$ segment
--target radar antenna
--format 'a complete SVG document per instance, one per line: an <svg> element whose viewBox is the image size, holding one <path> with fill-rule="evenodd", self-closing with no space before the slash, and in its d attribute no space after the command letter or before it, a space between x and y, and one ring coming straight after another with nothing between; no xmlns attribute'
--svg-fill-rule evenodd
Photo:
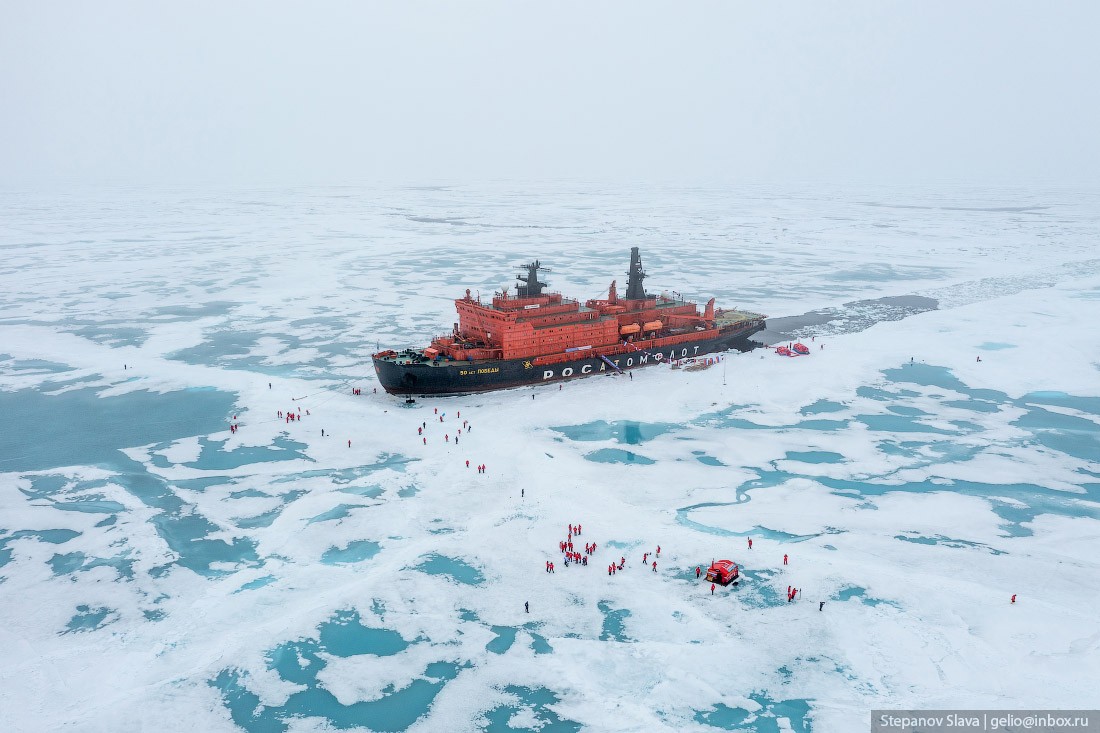
<svg viewBox="0 0 1100 733"><path fill-rule="evenodd" d="M522 298L538 296L542 294L542 288L546 287L546 283L538 281L538 271L551 272L551 269L541 266L539 259L531 263L518 266L519 269L526 270L526 275L517 275L516 279L521 283L516 287L517 291L517 297Z"/></svg>

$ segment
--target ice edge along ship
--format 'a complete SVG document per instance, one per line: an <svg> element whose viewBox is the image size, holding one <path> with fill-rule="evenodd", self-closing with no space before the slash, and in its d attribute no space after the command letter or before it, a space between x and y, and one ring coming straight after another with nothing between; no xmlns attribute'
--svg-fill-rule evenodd
<svg viewBox="0 0 1100 733"><path fill-rule="evenodd" d="M427 349L385 350L372 355L379 382L388 393L399 395L466 394L610 373L737 348L743 351L752 348L748 337L765 328L765 315L737 310L715 310L713 297L700 314L696 303L678 298L645 294L639 248L633 246L625 298L619 298L613 281L606 299L589 299L584 305L555 292L542 292L546 284L538 280L540 270L547 271L538 261L524 266L526 276L520 275L515 297L509 295L506 288L485 305L467 289L464 297L455 301L459 319L450 335L435 337Z"/></svg>

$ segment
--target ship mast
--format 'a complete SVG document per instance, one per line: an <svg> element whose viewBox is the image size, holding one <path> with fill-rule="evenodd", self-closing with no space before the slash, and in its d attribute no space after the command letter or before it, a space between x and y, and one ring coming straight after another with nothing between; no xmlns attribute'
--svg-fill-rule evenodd
<svg viewBox="0 0 1100 733"><path fill-rule="evenodd" d="M516 275L521 284L517 285L517 297L521 298L536 297L542 294L542 288L546 287L546 283L538 281L538 271L550 272L550 268L542 267L539 260L518 267L527 271L526 276L522 275Z"/></svg>
<svg viewBox="0 0 1100 733"><path fill-rule="evenodd" d="M631 247L631 257L630 268L628 272L628 279L627 290L625 298L628 300L645 300L647 296L642 285L642 281L646 276L642 267L639 249L638 247Z"/></svg>

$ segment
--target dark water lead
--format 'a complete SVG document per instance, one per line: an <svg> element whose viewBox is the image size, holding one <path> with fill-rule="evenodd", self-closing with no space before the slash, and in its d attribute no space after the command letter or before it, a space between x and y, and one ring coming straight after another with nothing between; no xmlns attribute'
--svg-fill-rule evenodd
<svg viewBox="0 0 1100 733"><path fill-rule="evenodd" d="M753 340L766 344L774 344L816 336L855 333L865 330L880 322L901 320L910 316L938 309L938 301L932 298L914 295L903 295L849 302L841 306L822 309L795 316L769 318L766 323L767 328L754 336ZM808 344L814 350L818 350L814 344Z"/></svg>

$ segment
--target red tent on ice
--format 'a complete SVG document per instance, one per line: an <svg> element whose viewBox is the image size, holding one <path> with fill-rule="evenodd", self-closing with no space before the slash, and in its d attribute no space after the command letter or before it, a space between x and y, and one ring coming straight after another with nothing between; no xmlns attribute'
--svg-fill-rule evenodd
<svg viewBox="0 0 1100 733"><path fill-rule="evenodd" d="M739 579L739 570L737 565L729 560L720 560L713 562L707 571L706 578L707 582L715 582L725 586Z"/></svg>

